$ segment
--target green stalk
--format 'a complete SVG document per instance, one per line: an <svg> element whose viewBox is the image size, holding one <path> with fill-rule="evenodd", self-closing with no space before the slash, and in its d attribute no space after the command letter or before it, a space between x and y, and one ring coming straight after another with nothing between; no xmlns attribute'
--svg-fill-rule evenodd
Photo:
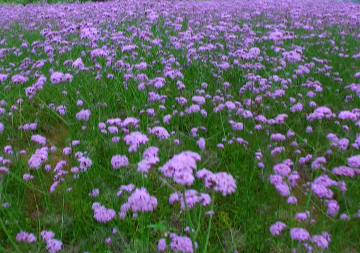
<svg viewBox="0 0 360 253"><path fill-rule="evenodd" d="M200 230L200 222L202 214L202 210L203 206L201 204L199 211L198 217L197 228L195 232L195 239L196 239L198 234Z"/></svg>
<svg viewBox="0 0 360 253"><path fill-rule="evenodd" d="M190 237L192 242L192 246L194 250L195 253L196 251L194 243L194 235L192 230L193 226L192 221L191 219L189 210L187 205L185 193L185 187L183 190L183 198L185 206L186 216L187 224L190 230Z"/></svg>
<svg viewBox="0 0 360 253"><path fill-rule="evenodd" d="M211 215L209 219L208 228L206 239L206 240L204 248L204 253L208 252L207 251L207 247L209 242L210 233L212 224L212 219L213 215ZM213 211L215 198L215 193L213 190L212 196L211 211Z"/></svg>

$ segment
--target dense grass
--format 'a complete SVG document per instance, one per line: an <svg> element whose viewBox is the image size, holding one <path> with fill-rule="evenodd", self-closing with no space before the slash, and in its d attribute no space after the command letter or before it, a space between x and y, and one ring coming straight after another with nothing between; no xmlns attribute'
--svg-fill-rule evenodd
<svg viewBox="0 0 360 253"><path fill-rule="evenodd" d="M288 229L295 227L304 227L313 235L328 231L331 235L331 242L325 251L315 246L313 252L355 252L359 249L360 220L356 217L348 221L327 214L326 204L303 185L324 174L337 181L345 181L347 188L346 194L335 187L331 188L340 207L339 214L346 213L351 217L358 213L360 196L360 177L342 177L331 174L332 168L347 164L347 159L360 151L352 147L360 128L351 121L333 122L340 119L326 119L309 122L305 117L316 109L309 106L310 101L316 102L317 106L328 106L336 115L341 111L360 108L360 100L356 93L344 87L360 80L353 75L359 71L360 60L351 57L359 52L359 38L350 33L359 33L359 25L349 26L334 7L327 3L317 3L313 8L324 14L331 13L337 21L332 24L315 26L318 17L310 15L312 8L293 2L287 8L271 3L265 8L259 1L253 4L242 2L241 7L231 2L217 3L164 3L142 2L65 5L80 10L78 17L62 5L56 5L56 10L65 13L62 18L50 16L48 20L12 18L0 22L0 38L6 41L0 48L11 48L0 60L0 73L11 74L0 86L0 99L6 102L4 114L0 116L6 128L0 136L1 149L10 144L15 154L1 154L6 159L10 159L9 172L2 178L0 203L10 203L9 207L0 209L0 252L46 252L46 243L41 241L40 231L53 230L55 237L63 242L62 252L156 252L158 240L168 231L183 235L185 226L191 226L195 231L190 237L199 244L198 252L290 252L294 247L300 252L305 251L302 243L291 240ZM197 169L206 168L214 172L224 171L234 176L237 186L236 192L225 197L208 189L197 179L191 189L209 193L213 203L204 207L199 204L189 210L181 211L179 204L169 205L168 198L175 190L184 191L183 187L164 177L157 169L172 157L187 149L201 154ZM127 216L123 221L117 217L105 224L93 220L92 204L97 201L117 212L130 195L125 193L120 198L116 194L120 186L131 183L144 188L159 201L154 212L139 214L137 218ZM130 127L129 131L139 131L148 135L149 143L141 145L137 152L129 153L124 141L125 133L119 132L120 142L112 143L110 134L101 134L97 124L111 118L135 117L140 120L138 129ZM145 70L132 69L135 77L137 73L145 73L150 80L163 75L165 61L171 54L178 63L169 64L174 69L180 69L184 79L166 77L166 86L158 90L149 85L143 90L138 90L138 81L124 78L125 71L112 67L121 58L131 65L145 62L150 66ZM45 171L43 166L38 170L29 170L28 160L40 146L30 140L35 133L47 138L47 146L57 146L57 151L48 155L52 170L61 159L66 161L65 171L69 172L53 193L49 192L55 173ZM249 89L240 96L239 91L249 80L248 74L252 73L270 81L276 75L284 79L291 76L299 66L313 61L313 57L327 60L331 68L329 76L315 70L325 65L317 62L309 73L294 77L286 90L280 82L272 81L270 89L256 94ZM269 181L274 165L290 158L294 163L291 170L299 172L300 179L290 193L298 199L297 205L288 204ZM76 24L88 20L101 31L104 41L98 40L93 48L86 44L89 40L80 38L80 31L59 33L64 41L76 42L70 46L40 34L49 23L53 32L67 27L61 20ZM205 32L203 38L196 40L192 48L218 43L225 47L198 53L201 58L189 61L187 44L192 40L184 39L179 49L173 45L171 36L178 37L190 28L196 33ZM180 112L191 104L191 99L201 88L201 83L208 83L206 94L212 95L200 108L206 110L207 118L198 113L172 116L169 124L163 124L163 117L176 109ZM146 146L158 146L160 162L147 175L135 171ZM255 116L247 119L228 109L215 113L213 109L220 103L211 101L218 94L226 101L238 101ZM274 73L272 70L283 56L273 50L275 45L289 51L298 46L303 47L301 55L303 62L287 62L286 67ZM264 25L284 23L282 30L291 31L297 36L278 45L272 40L259 39L273 30ZM69 169L79 164L74 155L79 150L92 160L92 167L74 179ZM238 38L226 41L225 37L232 26L250 26L259 40L249 45L244 42L248 34L234 31ZM162 40L161 48L140 39L127 29L132 26L143 28L147 25L153 37ZM131 58L132 52L121 52L121 45L106 35L106 31L124 33L123 45L132 44L139 46L137 57ZM275 61L254 59L248 60L231 54L242 47L246 52L253 47L259 48L262 56L274 57ZM203 27L210 23L219 25L221 13L229 12L233 18L222 18L231 24L226 33L217 31L214 38L210 38L211 32ZM37 81L33 74L37 71L47 77L44 87L30 100L23 90ZM284 124L262 124L262 130L254 130L256 115L262 114L269 120L282 113L289 115ZM311 169L311 162L299 165L299 158L311 153L314 159L323 156L327 159L325 171ZM29 73L30 81L20 84L11 83L11 76L20 73L19 66L30 57ZM344 152L330 147L329 132L350 140L350 145ZM80 56L87 67L99 64L101 70L77 71L72 67L63 65L66 60L76 60ZM73 81L53 85L50 81L50 70L73 74ZM112 66L107 66L105 57L91 58L90 51L105 45L113 56ZM115 154L127 155L130 166L116 170L112 168L110 161ZM312 98L305 95L312 89L300 86L309 80L318 80L324 89ZM174 132L168 139L159 140L147 130L157 125L165 127L169 133ZM36 243L26 244L15 239L19 231L33 232L38 238ZM277 221L283 221L288 227L281 236L273 237L268 228ZM46 42L54 46L54 53L48 56L42 47L37 48L35 54L30 51L34 41ZM296 134L282 143L269 140L272 133L286 134L290 130ZM143 5L159 13L159 18L147 24ZM315 223L295 220L295 213L310 211ZM303 112L290 113L290 96L304 105ZM150 90L167 96L166 101L147 102ZM76 115L81 108L90 109L91 115L87 122L77 120ZM265 67L260 69L240 67L233 63L237 59L242 63L261 63ZM308 14L314 31L294 26L296 21L305 23ZM274 98L264 96L267 91L272 92L284 88L285 96ZM36 131L24 131L17 127L38 121ZM30 67L39 59L53 59L38 70ZM80 140L80 144L72 148L71 155L62 154L63 147L70 147L73 140ZM249 19L241 15L254 8L262 11L262 15L254 15ZM232 67L225 70L214 66L212 62L228 61ZM244 123L243 131L234 131L228 120ZM228 144L232 137L241 137L249 143L247 147L238 143ZM285 11L300 8L302 15L297 18L287 16ZM264 169L259 168L254 154L261 149ZM61 115L50 106L66 105L66 115ZM349 58L339 57L339 52L329 40L342 47ZM200 136L206 139L206 149L201 150L196 143ZM269 154L275 146L285 146L285 151L275 155ZM191 128L204 126L207 131L198 130L199 137L193 138ZM113 18L103 15L117 6L119 14ZM186 106L180 106L174 99L181 96L189 100ZM245 106L247 98L254 101L258 95L263 95L263 100ZM155 108L155 117L139 112L148 108ZM100 194L97 198L89 198L89 193L98 187ZM176 80L182 80L187 89L178 90ZM23 180L24 173L30 173L35 178L28 181ZM168 21L181 24L181 28L178 32ZM11 7L4 5L1 13L10 13ZM323 38L306 36L327 32ZM215 216L205 216L205 211L214 210ZM313 133L306 133L306 126L312 126ZM353 96L348 103L343 102L348 94ZM166 17L161 13L163 9L172 14ZM15 48L20 48L21 55L14 55ZM224 149L216 148L217 143L224 143ZM226 90L222 85L225 81L231 84ZM127 15L126 9L134 11L134 16ZM193 23L202 19L208 19L199 25ZM21 48L23 41L27 42L30 47ZM35 28L30 29L29 22L35 22ZM84 102L83 106L76 106L79 99ZM337 72L342 82L334 80ZM20 150L26 150L27 155L19 155ZM290 145L295 140L299 143L297 147ZM17 111L9 109L13 105L17 105ZM180 145L173 144L175 139L180 140ZM117 228L118 232L112 235L112 228ZM106 78L109 73L114 74L114 78ZM161 111L158 105L164 105L166 109ZM72 50L60 52L67 46ZM326 153L329 149L333 150L332 156ZM100 72L102 78L94 80ZM40 7L47 11L51 6ZM104 243L109 236L112 242ZM176 17L184 17L180 23ZM24 101L16 104L20 97ZM347 4L339 4L342 9ZM222 56L230 57L223 61Z"/></svg>

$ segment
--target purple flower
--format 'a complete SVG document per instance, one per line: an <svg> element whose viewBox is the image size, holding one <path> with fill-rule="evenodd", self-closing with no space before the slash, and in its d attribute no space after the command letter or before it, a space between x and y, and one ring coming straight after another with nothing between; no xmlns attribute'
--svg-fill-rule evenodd
<svg viewBox="0 0 360 253"><path fill-rule="evenodd" d="M201 138L196 142L200 149L203 150L205 149L206 143L204 138Z"/></svg>
<svg viewBox="0 0 360 253"><path fill-rule="evenodd" d="M291 168L285 164L278 164L273 167L273 169L275 174L282 176L286 176L290 174L291 172Z"/></svg>
<svg viewBox="0 0 360 253"><path fill-rule="evenodd" d="M51 239L46 242L47 243L46 248L47 249L49 253L55 253L60 250L61 250L62 246L63 243L60 241L56 239Z"/></svg>
<svg viewBox="0 0 360 253"><path fill-rule="evenodd" d="M337 202L336 200L326 200L325 202L328 208L327 209L326 213L331 216L333 217L337 216L338 212L339 214L340 207Z"/></svg>
<svg viewBox="0 0 360 253"><path fill-rule="evenodd" d="M8 168L1 166L0 167L0 175L3 174L8 174L9 172Z"/></svg>
<svg viewBox="0 0 360 253"><path fill-rule="evenodd" d="M89 196L92 197L97 197L99 194L99 189L93 189L91 193L89 193Z"/></svg>
<svg viewBox="0 0 360 253"><path fill-rule="evenodd" d="M32 135L31 138L32 141L37 143L43 146L46 144L46 138L42 136L37 134L38 135Z"/></svg>
<svg viewBox="0 0 360 253"><path fill-rule="evenodd" d="M275 223L270 226L270 231L273 236L280 235L281 231L287 227L285 224L279 221Z"/></svg>
<svg viewBox="0 0 360 253"><path fill-rule="evenodd" d="M150 127L149 132L150 133L156 135L157 138L160 139L167 139L171 136L170 135L165 128L160 126L157 126L151 129Z"/></svg>
<svg viewBox="0 0 360 253"><path fill-rule="evenodd" d="M163 165L159 170L164 176L173 178L174 182L178 183L182 185L186 185L191 186L195 179L193 175L193 170L197 169L196 162L202 159L197 153L190 151L186 151L176 155Z"/></svg>
<svg viewBox="0 0 360 253"><path fill-rule="evenodd" d="M42 240L45 242L49 241L50 240L55 237L55 233L51 231L49 231L43 230L41 233Z"/></svg>
<svg viewBox="0 0 360 253"><path fill-rule="evenodd" d="M29 174L24 174L23 176L23 180L28 181L29 181L29 180L34 178L35 177Z"/></svg>
<svg viewBox="0 0 360 253"><path fill-rule="evenodd" d="M310 236L309 232L302 228L293 228L291 229L290 230L290 235L292 240L304 241L309 240Z"/></svg>
<svg viewBox="0 0 360 253"><path fill-rule="evenodd" d="M34 156L33 154L29 160L28 159L28 164L31 170L32 169L39 169L42 164L46 161L48 160L48 148L46 147L42 147L44 148L38 149L36 150Z"/></svg>
<svg viewBox="0 0 360 253"><path fill-rule="evenodd" d="M127 166L129 165L128 158L124 155L116 155L112 157L111 162L113 168L115 169L119 169L121 167Z"/></svg>
<svg viewBox="0 0 360 253"><path fill-rule="evenodd" d="M142 189L135 189L135 190L128 199L127 203L125 204L128 206L124 211L131 209L133 213L134 212L150 212L154 210L157 206L157 199L149 194L145 188L140 188Z"/></svg>
<svg viewBox="0 0 360 253"><path fill-rule="evenodd" d="M355 155L357 156L354 156L347 158L348 164L351 168L352 167L359 168L360 166L360 155Z"/></svg>
<svg viewBox="0 0 360 253"><path fill-rule="evenodd" d="M96 221L104 223L111 221L115 216L116 214L114 210L112 209L108 209L103 206L98 202L94 202L92 206L92 208L94 211L94 216L93 216Z"/></svg>
<svg viewBox="0 0 360 253"><path fill-rule="evenodd" d="M236 182L232 175L225 172L221 172L213 173L205 169L204 169L197 171L196 176L199 178L203 178L205 183L205 188L209 188L213 187L214 190L220 192L224 196L234 193L237 187Z"/></svg>
<svg viewBox="0 0 360 253"><path fill-rule="evenodd" d="M15 74L17 75L12 76L11 81L14 83L18 84L22 84L30 80L29 79L29 78L19 74Z"/></svg>
<svg viewBox="0 0 360 253"><path fill-rule="evenodd" d="M22 231L21 231L17 234L16 239L16 241L20 242L21 241L28 243L31 243L36 241L36 237L33 233L29 233Z"/></svg>
<svg viewBox="0 0 360 253"><path fill-rule="evenodd" d="M88 121L91 114L90 110L87 110L83 109L79 111L76 115L77 120L81 120Z"/></svg>
<svg viewBox="0 0 360 253"><path fill-rule="evenodd" d="M127 135L124 137L124 141L125 141L127 145L130 145L129 150L129 152L136 152L140 144L145 144L149 140L146 135L141 133L142 132L132 132L132 133ZM124 125L124 122L123 123Z"/></svg>
<svg viewBox="0 0 360 253"><path fill-rule="evenodd" d="M357 118L356 114L353 113L349 111L341 111L338 116L339 119L346 120L356 121L357 119Z"/></svg>
<svg viewBox="0 0 360 253"><path fill-rule="evenodd" d="M166 242L167 241L163 238L159 240L158 243L158 251L165 251L167 247Z"/></svg>
<svg viewBox="0 0 360 253"><path fill-rule="evenodd" d="M355 172L354 169L353 169L349 167L344 166L341 166L333 168L332 173L336 175L341 176L353 177L355 176Z"/></svg>
<svg viewBox="0 0 360 253"><path fill-rule="evenodd" d="M328 247L331 240L331 236L326 232L323 232L322 235L316 235L312 236L310 240L319 247L323 249L329 248Z"/></svg>
<svg viewBox="0 0 360 253"><path fill-rule="evenodd" d="M170 247L173 252L178 252L180 251L184 253L192 253L194 252L193 248L193 244L190 238L186 236L177 236L177 235L173 233L171 234L170 235L171 240Z"/></svg>

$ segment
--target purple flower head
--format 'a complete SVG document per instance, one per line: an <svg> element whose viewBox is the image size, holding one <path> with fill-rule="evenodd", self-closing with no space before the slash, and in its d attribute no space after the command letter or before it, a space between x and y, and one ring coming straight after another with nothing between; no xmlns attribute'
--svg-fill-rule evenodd
<svg viewBox="0 0 360 253"><path fill-rule="evenodd" d="M92 208L94 211L94 216L93 216L96 221L104 223L111 221L115 216L116 214L114 210L112 209L108 209L103 206L98 202L94 202L92 206Z"/></svg>
<svg viewBox="0 0 360 253"><path fill-rule="evenodd" d="M44 148L38 149L36 150L34 155L32 155L28 161L29 168L32 169L39 169L44 162L48 160L48 148L46 147L42 147Z"/></svg>
<svg viewBox="0 0 360 253"><path fill-rule="evenodd" d="M76 115L77 120L81 120L88 121L91 114L90 110L81 109Z"/></svg>
<svg viewBox="0 0 360 253"><path fill-rule="evenodd" d="M347 158L348 164L350 167L360 168L360 155L357 155Z"/></svg>
<svg viewBox="0 0 360 253"><path fill-rule="evenodd" d="M46 248L47 249L49 253L55 253L60 250L61 250L62 246L63 243L60 241L56 239L51 239L46 242L47 243Z"/></svg>
<svg viewBox="0 0 360 253"><path fill-rule="evenodd" d="M157 126L151 129L150 127L149 132L149 133L153 134L159 139L167 139L171 136L170 135L167 130L163 127L159 126Z"/></svg>
<svg viewBox="0 0 360 253"><path fill-rule="evenodd" d="M37 134L38 135L32 135L31 138L32 141L37 143L43 146L46 144L46 138L42 136Z"/></svg>
<svg viewBox="0 0 360 253"><path fill-rule="evenodd" d="M127 203L125 204L128 206L127 210L131 209L133 213L134 212L150 212L154 210L157 206L157 199L149 194L145 188L140 188L142 189L135 189L135 190L128 199Z"/></svg>
<svg viewBox="0 0 360 253"><path fill-rule="evenodd" d="M121 167L127 166L129 165L128 158L124 155L116 155L112 157L111 162L113 168L115 169L119 169Z"/></svg>
<svg viewBox="0 0 360 253"><path fill-rule="evenodd" d="M21 231L17 234L16 239L16 241L20 242L21 241L28 243L36 242L36 237L33 233L29 233L22 231Z"/></svg>
<svg viewBox="0 0 360 253"><path fill-rule="evenodd" d="M200 149L203 150L206 148L206 142L204 138L201 138L196 142Z"/></svg>
<svg viewBox="0 0 360 253"><path fill-rule="evenodd" d="M213 173L212 172L205 169L201 169L203 170L199 170L196 174L197 177L200 178L204 179L205 187L209 188L213 187L214 190L220 192L224 196L234 193L237 187L236 182L232 175L225 172L221 172Z"/></svg>
<svg viewBox="0 0 360 253"><path fill-rule="evenodd" d="M208 194L204 193L199 194L196 190L190 189L191 190L186 190L185 193L186 205L184 200L183 195L181 192L176 192L172 193L169 197L169 203L173 205L176 202L180 202L181 208L182 210L186 210L186 206L187 206L188 209L194 208L195 204L200 203L204 206L206 206L210 204L211 200L210 196Z"/></svg>
<svg viewBox="0 0 360 253"><path fill-rule="evenodd" d="M50 240L55 237L55 233L51 231L49 231L43 230L41 233L42 240L45 242L49 241Z"/></svg>
<svg viewBox="0 0 360 253"><path fill-rule="evenodd" d="M127 145L130 145L129 150L129 152L136 152L140 144L144 144L149 141L149 140L146 135L140 132L132 132L132 133L127 135L124 137L124 141L125 141Z"/></svg>
<svg viewBox="0 0 360 253"><path fill-rule="evenodd" d="M194 152L190 151L185 151L176 155L163 165L159 170L164 176L173 178L174 182L179 184L188 186L192 185L195 179L193 175L193 170L196 170L197 166L196 165L196 161L202 160L201 159L200 155Z"/></svg>
<svg viewBox="0 0 360 253"><path fill-rule="evenodd" d="M158 251L165 251L167 247L166 241L167 240L163 238L159 240L158 243Z"/></svg>
<svg viewBox="0 0 360 253"><path fill-rule="evenodd" d="M294 228L290 229L290 235L292 240L302 241L306 241L309 240L310 236L309 232L302 228Z"/></svg>
<svg viewBox="0 0 360 253"><path fill-rule="evenodd" d="M173 233L170 236L171 240L170 247L173 252L180 252L180 251L184 253L194 253L193 244L190 238L186 236L179 236Z"/></svg>
<svg viewBox="0 0 360 253"><path fill-rule="evenodd" d="M323 249L324 249L328 248L329 244L331 241L331 237L327 232L323 232L322 235L316 235L312 236L310 240L319 247Z"/></svg>
<svg viewBox="0 0 360 253"><path fill-rule="evenodd" d="M280 235L281 231L287 227L285 224L279 221L275 223L270 226L270 231L273 236Z"/></svg>
<svg viewBox="0 0 360 253"><path fill-rule="evenodd" d="M273 169L275 174L282 176L286 176L290 174L291 173L291 169L288 165L284 164L278 164L273 167Z"/></svg>

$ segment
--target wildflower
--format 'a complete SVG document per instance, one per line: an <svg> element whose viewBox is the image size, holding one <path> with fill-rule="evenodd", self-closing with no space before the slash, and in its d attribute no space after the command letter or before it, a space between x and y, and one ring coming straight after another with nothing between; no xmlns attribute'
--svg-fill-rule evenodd
<svg viewBox="0 0 360 253"><path fill-rule="evenodd" d="M280 235L281 231L287 227L285 224L279 221L275 223L270 226L270 231L273 236L278 235Z"/></svg>
<svg viewBox="0 0 360 253"><path fill-rule="evenodd" d="M160 126L157 126L151 129L150 127L149 132L155 135L159 139L166 139L170 137L170 136L166 129Z"/></svg>
<svg viewBox="0 0 360 253"><path fill-rule="evenodd" d="M128 158L124 155L116 155L112 157L111 162L113 168L116 169L121 168L119 167L127 166L129 165Z"/></svg>
<svg viewBox="0 0 360 253"><path fill-rule="evenodd" d="M103 206L98 202L94 202L92 206L92 208L94 211L94 216L93 216L96 221L104 223L108 222L115 217L116 214L114 210L112 209L108 209Z"/></svg>
<svg viewBox="0 0 360 253"><path fill-rule="evenodd" d="M22 231L21 231L17 234L16 239L16 241L20 242L21 241L28 243L30 243L35 242L37 238L36 237L33 233L29 233Z"/></svg>
<svg viewBox="0 0 360 253"><path fill-rule="evenodd" d="M127 135L124 137L124 141L125 141L127 145L130 145L129 150L129 152L136 152L140 144L145 144L149 140L146 135L141 133L142 132L132 132L132 133Z"/></svg>
<svg viewBox="0 0 360 253"><path fill-rule="evenodd" d="M305 241L309 239L310 237L310 236L309 232L302 228L292 228L290 231L290 235L292 240Z"/></svg>
<svg viewBox="0 0 360 253"><path fill-rule="evenodd" d="M79 111L76 115L77 120L81 120L88 121L91 114L90 110L87 110L83 109Z"/></svg>
<svg viewBox="0 0 360 253"><path fill-rule="evenodd" d="M159 240L158 243L158 251L165 251L167 247L166 242L167 241L163 238Z"/></svg>
<svg viewBox="0 0 360 253"><path fill-rule="evenodd" d="M193 175L193 171L197 167L195 162L201 160L201 157L197 153L190 151L186 151L176 155L163 165L159 170L164 176L173 178L174 182L178 183L182 185L186 185L191 186L195 179Z"/></svg>
<svg viewBox="0 0 360 253"><path fill-rule="evenodd" d="M206 143L204 138L201 138L196 142L200 149L204 150L205 148Z"/></svg>
<svg viewBox="0 0 360 253"><path fill-rule="evenodd" d="M171 240L170 247L173 252L178 252L180 251L184 253L194 253L193 244L190 238L185 236L177 236L177 235L173 233L171 234L170 235Z"/></svg>
<svg viewBox="0 0 360 253"><path fill-rule="evenodd" d="M43 146L46 144L46 138L42 136L37 134L38 135L33 135L31 136L31 140Z"/></svg>
<svg viewBox="0 0 360 253"><path fill-rule="evenodd" d="M157 206L157 199L149 194L145 188L141 188L139 189L135 189L135 190L128 199L126 203L122 205L121 209L126 212L128 210L132 210L132 212L149 212L154 210Z"/></svg>

